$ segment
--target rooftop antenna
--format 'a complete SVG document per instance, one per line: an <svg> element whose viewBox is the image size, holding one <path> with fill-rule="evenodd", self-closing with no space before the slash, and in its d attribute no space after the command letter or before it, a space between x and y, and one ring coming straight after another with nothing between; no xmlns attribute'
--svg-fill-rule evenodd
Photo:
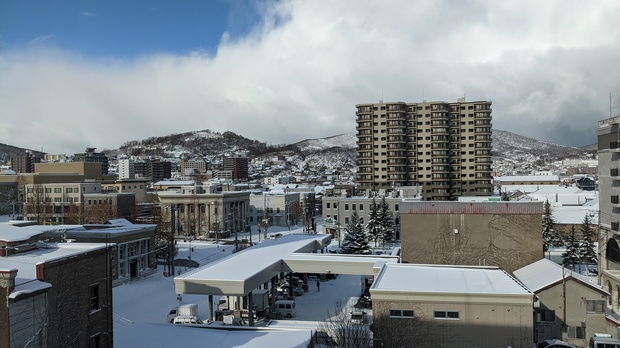
<svg viewBox="0 0 620 348"><path fill-rule="evenodd" d="M422 93L423 99L422 97L424 103L425 101L426 103L425 96L425 92L423 87L422 89Z"/></svg>
<svg viewBox="0 0 620 348"><path fill-rule="evenodd" d="M464 87L464 92L463 99L465 102L466 98L466 87Z"/></svg>
<svg viewBox="0 0 620 348"><path fill-rule="evenodd" d="M611 119L612 115L612 95L613 94L609 93L609 116Z"/></svg>

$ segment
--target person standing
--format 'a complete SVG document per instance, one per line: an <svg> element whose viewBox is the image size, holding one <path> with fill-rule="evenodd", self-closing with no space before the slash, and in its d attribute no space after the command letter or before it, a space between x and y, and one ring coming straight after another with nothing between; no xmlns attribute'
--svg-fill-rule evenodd
<svg viewBox="0 0 620 348"><path fill-rule="evenodd" d="M317 292L320 292L320 282L318 279L316 282L317 290Z"/></svg>

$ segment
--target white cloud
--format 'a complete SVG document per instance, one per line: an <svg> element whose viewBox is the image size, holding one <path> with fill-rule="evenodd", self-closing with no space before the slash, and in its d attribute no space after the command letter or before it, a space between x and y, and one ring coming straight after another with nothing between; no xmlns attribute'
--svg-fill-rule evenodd
<svg viewBox="0 0 620 348"><path fill-rule="evenodd" d="M620 87L618 83L620 54L620 29L615 23L620 14L620 1L599 1L595 7L579 1L428 1L338 1L281 1L264 8L262 24L245 37L233 39L225 33L215 56L197 52L185 55L159 54L129 60L91 59L58 49L17 48L0 51L0 142L52 152L80 152L86 147L116 148L126 141L205 128L221 132L229 130L250 138L273 143L290 143L305 139L355 132L355 104L383 100L419 101L423 99L454 101L466 91L468 100L493 100L494 127L562 144L583 145L595 142L596 121L608 117L610 91L614 96L614 114L620 114Z"/></svg>

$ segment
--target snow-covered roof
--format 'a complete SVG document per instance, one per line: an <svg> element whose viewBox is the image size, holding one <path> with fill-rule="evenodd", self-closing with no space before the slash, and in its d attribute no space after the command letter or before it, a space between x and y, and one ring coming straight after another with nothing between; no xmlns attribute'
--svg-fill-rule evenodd
<svg viewBox="0 0 620 348"><path fill-rule="evenodd" d="M537 182L559 182L559 177L556 175L529 175L525 176L504 176L494 177L494 182L513 182L517 181L526 182L530 181Z"/></svg>
<svg viewBox="0 0 620 348"><path fill-rule="evenodd" d="M49 283L31 279L27 280L17 277L15 281L15 287L13 291L7 296L11 299L14 299L21 295L25 294L29 294L38 291L50 288L53 286Z"/></svg>
<svg viewBox="0 0 620 348"><path fill-rule="evenodd" d="M28 240L33 237L34 237L43 233L42 231L35 229L14 226L10 223L0 223L0 241L7 243L14 243Z"/></svg>
<svg viewBox="0 0 620 348"><path fill-rule="evenodd" d="M178 294L241 295L246 295L251 291L280 273L286 271L312 273L355 274L376 274L375 269L385 262L396 262L396 258L372 256L358 256L312 253L316 250L326 247L331 242L331 236L324 234L286 234L279 238L266 241L208 265L186 273L175 278L175 287Z"/></svg>
<svg viewBox="0 0 620 348"><path fill-rule="evenodd" d="M91 251L106 248L106 243L46 243L47 247L38 248L29 251L0 258L0 269L18 269L18 276L27 279L36 279L36 265L42 263L70 257Z"/></svg>
<svg viewBox="0 0 620 348"><path fill-rule="evenodd" d="M548 259L542 259L531 264L514 271L515 276L530 289L534 292L538 292L555 284L561 283L563 278L569 278L574 279L592 288L609 295L606 291L597 284L591 281L591 279L569 269L563 267Z"/></svg>
<svg viewBox="0 0 620 348"><path fill-rule="evenodd" d="M433 293L456 294L484 294L507 295L532 295L527 289L501 269L494 267L470 266L440 265L405 264L386 264L381 271L369 291L391 292L408 293ZM411 281L402 281L407 279Z"/></svg>
<svg viewBox="0 0 620 348"><path fill-rule="evenodd" d="M137 323L133 325L132 330L115 332L115 337L133 347L194 347L209 348L224 347L271 348L275 347L290 348L307 348L311 342L313 330L307 329L285 329L233 327L226 329L221 328L216 329L208 326L192 325L177 325L153 323ZM132 336L123 337L124 334Z"/></svg>

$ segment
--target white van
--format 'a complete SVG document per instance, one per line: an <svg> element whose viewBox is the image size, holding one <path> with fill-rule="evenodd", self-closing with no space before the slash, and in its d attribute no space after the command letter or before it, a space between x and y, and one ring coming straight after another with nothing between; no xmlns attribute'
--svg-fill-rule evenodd
<svg viewBox="0 0 620 348"><path fill-rule="evenodd" d="M275 311L284 317L289 318L295 316L295 309L296 305L294 300L277 300L279 301L275 301Z"/></svg>
<svg viewBox="0 0 620 348"><path fill-rule="evenodd" d="M620 340L611 338L613 337L609 334L603 334L597 333L589 340L589 348L620 348Z"/></svg>

